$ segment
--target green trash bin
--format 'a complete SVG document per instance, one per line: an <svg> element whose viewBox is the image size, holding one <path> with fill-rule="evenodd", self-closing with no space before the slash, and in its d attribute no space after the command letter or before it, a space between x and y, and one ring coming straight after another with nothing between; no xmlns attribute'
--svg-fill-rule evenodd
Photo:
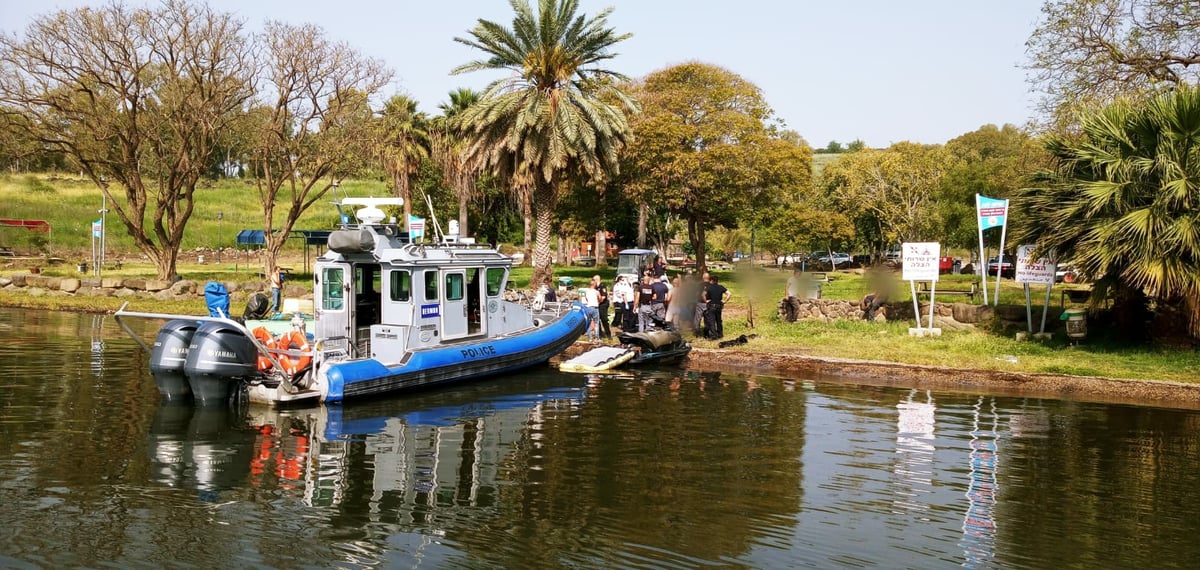
<svg viewBox="0 0 1200 570"><path fill-rule="evenodd" d="M1067 337L1074 340L1079 340L1085 338L1087 333L1087 318L1085 309L1072 308L1066 310L1062 313L1061 320L1065 321L1066 333Z"/></svg>

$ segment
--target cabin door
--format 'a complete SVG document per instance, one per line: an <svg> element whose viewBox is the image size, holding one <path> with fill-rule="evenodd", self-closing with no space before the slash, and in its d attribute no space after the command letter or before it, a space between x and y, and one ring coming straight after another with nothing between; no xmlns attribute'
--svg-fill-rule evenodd
<svg viewBox="0 0 1200 570"><path fill-rule="evenodd" d="M465 270L456 269L441 271L443 286L443 298L441 315L442 319L442 338L446 340L464 337L468 334L466 277Z"/></svg>
<svg viewBox="0 0 1200 570"><path fill-rule="evenodd" d="M347 278L351 269L348 264L319 264L316 269L314 295L316 318L314 334L319 338L328 339L341 339L349 347L351 340L350 304L351 292Z"/></svg>

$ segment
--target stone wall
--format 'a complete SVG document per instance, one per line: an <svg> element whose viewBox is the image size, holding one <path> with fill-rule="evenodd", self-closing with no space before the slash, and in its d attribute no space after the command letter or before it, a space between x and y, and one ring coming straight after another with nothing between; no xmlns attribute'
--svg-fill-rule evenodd
<svg viewBox="0 0 1200 570"><path fill-rule="evenodd" d="M798 320L817 320L828 322L847 319L854 320L863 320L865 312L861 309L858 302L845 300L813 299L792 299ZM992 318L993 312L991 307L965 303L944 303L940 302L935 305L934 312L935 321L949 323L951 329L954 323L972 325ZM912 302L902 303L886 303L876 312L875 321L880 322L892 320L915 320ZM790 302L786 299L780 301L777 314L782 321L785 317L786 311L784 303ZM928 302L921 302L920 307L922 318L927 317L929 308Z"/></svg>
<svg viewBox="0 0 1200 570"><path fill-rule="evenodd" d="M94 278L53 277L37 274L17 273L0 277L0 291L23 291L31 296L58 295L101 297L143 297L163 300L180 299L203 296L204 284L185 279L173 282L153 279L112 277ZM230 293L241 292L250 293L269 290L267 285L260 281L245 282L223 282ZM311 291L307 286L285 284L284 297L311 298Z"/></svg>

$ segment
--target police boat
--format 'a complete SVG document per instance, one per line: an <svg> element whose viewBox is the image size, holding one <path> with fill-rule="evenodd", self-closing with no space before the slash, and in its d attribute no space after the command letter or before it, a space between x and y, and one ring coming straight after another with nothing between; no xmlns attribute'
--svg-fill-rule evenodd
<svg viewBox="0 0 1200 570"><path fill-rule="evenodd" d="M382 206L402 206L401 198L344 198L337 208L358 206L355 224L344 215L341 228L330 233L327 250L314 264L312 331L304 320L294 319L293 330L277 334L229 317L228 308L211 308L209 317L128 311L124 305L114 315L122 328L151 353L150 368L164 401L191 399L204 406L241 399L268 404L312 401L335 402L462 382L545 363L571 345L584 332L585 316L579 303L527 302L505 298L513 260L493 248L474 244L472 239L445 235L431 243L414 243L405 227L386 222ZM166 319L151 348L121 318Z"/></svg>

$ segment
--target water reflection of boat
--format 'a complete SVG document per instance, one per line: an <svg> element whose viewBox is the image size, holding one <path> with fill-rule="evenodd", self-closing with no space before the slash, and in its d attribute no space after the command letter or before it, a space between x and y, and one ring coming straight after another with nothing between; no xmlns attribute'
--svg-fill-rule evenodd
<svg viewBox="0 0 1200 570"><path fill-rule="evenodd" d="M151 426L148 445L154 481L173 487L195 488L203 494L233 488L241 484L249 470L254 434L240 419L224 408L198 408L188 405L167 404L160 407Z"/></svg>
<svg viewBox="0 0 1200 570"><path fill-rule="evenodd" d="M211 305L222 300L217 286L209 302L213 316L174 315L117 310L116 317L166 318L152 349L122 323L126 331L151 352L150 366L164 400L194 399L201 404L221 404L244 396L252 401L273 404L302 401L335 401L447 384L515 370L545 362L572 344L583 331L585 321L580 305L552 303L525 304L505 298L512 260L493 248L476 246L471 239L454 236L429 244L413 242L406 227L384 222L380 206L399 205L399 199L347 198L338 206L364 206L355 213L360 223L345 225L329 235L329 250L316 260L313 283L314 323L311 337L299 318L295 330L277 337L264 327L252 329L228 317L228 298L223 311Z"/></svg>
<svg viewBox="0 0 1200 570"><path fill-rule="evenodd" d="M577 405L582 395L582 385L563 385L559 377L478 384L469 390L427 391L400 399L385 399L346 405L303 408L250 407L239 410L223 407L161 406L149 436L156 481L170 486L192 487L209 494L246 484L291 494L312 506L342 503L349 489L366 476L371 479L372 494L397 493L408 501L438 488L453 491L457 501L475 502L481 489L497 482L497 457L504 455L545 410Z"/></svg>

